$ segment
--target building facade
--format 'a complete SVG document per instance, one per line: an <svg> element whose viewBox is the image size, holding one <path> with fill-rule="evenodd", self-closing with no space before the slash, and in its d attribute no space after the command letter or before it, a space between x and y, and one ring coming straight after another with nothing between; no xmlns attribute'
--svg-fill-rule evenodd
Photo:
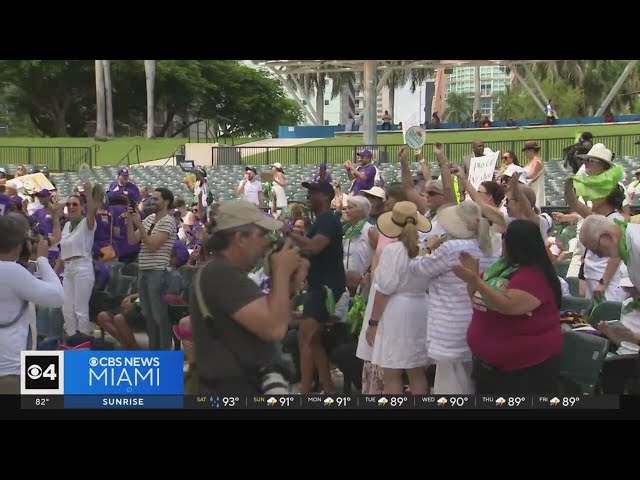
<svg viewBox="0 0 640 480"><path fill-rule="evenodd" d="M466 95L473 99L476 91L476 67L453 67L451 73L438 72L436 79L436 94L433 99L432 110L439 111L446 109L446 94L454 92ZM479 70L480 76L480 113L482 117L488 117L493 121L497 103L496 95L505 91L512 82L512 77L506 66L480 66ZM446 92L444 100L437 92Z"/></svg>

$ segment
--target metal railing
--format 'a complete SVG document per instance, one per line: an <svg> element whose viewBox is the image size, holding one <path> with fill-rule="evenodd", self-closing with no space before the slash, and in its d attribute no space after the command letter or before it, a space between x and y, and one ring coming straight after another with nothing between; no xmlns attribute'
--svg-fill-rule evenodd
<svg viewBox="0 0 640 480"><path fill-rule="evenodd" d="M138 144L136 144L124 155L118 163L117 165L121 165L122 164L126 161L126 165L129 166L132 164L131 161L131 157L135 152L135 164L139 164L140 163L140 159L139 154L141 150L141 146Z"/></svg>
<svg viewBox="0 0 640 480"><path fill-rule="evenodd" d="M47 166L50 171L77 171L82 163L86 163L92 166L94 165L93 156L93 148L89 147L40 147L18 146L0 146L0 164L7 165L32 165Z"/></svg>
<svg viewBox="0 0 640 480"><path fill-rule="evenodd" d="M398 145L352 146L303 146L261 147L212 147L212 165L269 165L278 162L284 165L317 165L321 163L332 165L343 163L347 160L354 160L358 152L366 149L372 151L374 160L378 163L396 163L399 151L404 145ZM638 135L617 135L613 136L597 136L596 142L603 143L618 156L636 155L640 152L640 148L635 145ZM575 138L566 137L539 140L540 154L544 160L563 158L563 149L575 143ZM484 146L496 151L513 151L523 164L525 159L522 151L524 140L493 140L484 142ZM471 142L459 142L457 143L445 143L445 152L449 160L454 163L461 163L464 157L471 154ZM427 159L432 158L433 143L427 143L422 149Z"/></svg>

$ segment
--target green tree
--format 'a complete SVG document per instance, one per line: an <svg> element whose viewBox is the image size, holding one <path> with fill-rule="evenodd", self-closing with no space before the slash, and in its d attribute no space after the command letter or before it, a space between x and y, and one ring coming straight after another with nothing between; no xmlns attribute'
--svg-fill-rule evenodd
<svg viewBox="0 0 640 480"><path fill-rule="evenodd" d="M445 117L447 122L458 123L465 121L469 117L473 104L473 99L463 94L455 92L449 92L447 96L446 104Z"/></svg>
<svg viewBox="0 0 640 480"><path fill-rule="evenodd" d="M28 115L38 131L47 136L83 135L85 128L85 117L95 109L95 91L94 62L85 60L1 60L0 65L0 84L14 86L7 100L16 113Z"/></svg>

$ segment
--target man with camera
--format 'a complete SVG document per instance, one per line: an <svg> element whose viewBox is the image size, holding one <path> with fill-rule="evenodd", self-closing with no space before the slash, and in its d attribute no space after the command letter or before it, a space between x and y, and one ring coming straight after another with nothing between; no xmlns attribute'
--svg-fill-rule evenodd
<svg viewBox="0 0 640 480"><path fill-rule="evenodd" d="M41 279L37 278L16 262L28 241L29 223L22 214L11 213L0 217L0 394L18 394L20 390L20 359L21 351L27 348L29 332L29 321L28 306L29 302L48 307L61 307L63 303L63 289L59 279L51 267L47 258L49 244L45 238L39 237L37 245L37 270Z"/></svg>
<svg viewBox="0 0 640 480"><path fill-rule="evenodd" d="M264 255L269 245L268 232L282 229L283 224L262 213L256 205L244 200L223 202L213 220L214 224L208 246L213 256L195 278L191 300L191 316L199 389L200 394L222 394L251 395L265 392L269 388L265 383L271 381L282 365L276 342L281 341L287 331L291 308L290 295L290 283L303 263L297 249L292 247L290 240L285 241L280 250L270 255L269 264L272 283L269 294L265 296L259 287L247 275Z"/></svg>

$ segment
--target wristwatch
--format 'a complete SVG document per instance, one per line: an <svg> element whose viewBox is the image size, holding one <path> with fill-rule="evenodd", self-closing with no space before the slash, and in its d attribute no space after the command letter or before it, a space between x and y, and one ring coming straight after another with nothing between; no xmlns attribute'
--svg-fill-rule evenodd
<svg viewBox="0 0 640 480"><path fill-rule="evenodd" d="M369 320L368 323L369 326L372 326L377 327L379 323L379 320Z"/></svg>

